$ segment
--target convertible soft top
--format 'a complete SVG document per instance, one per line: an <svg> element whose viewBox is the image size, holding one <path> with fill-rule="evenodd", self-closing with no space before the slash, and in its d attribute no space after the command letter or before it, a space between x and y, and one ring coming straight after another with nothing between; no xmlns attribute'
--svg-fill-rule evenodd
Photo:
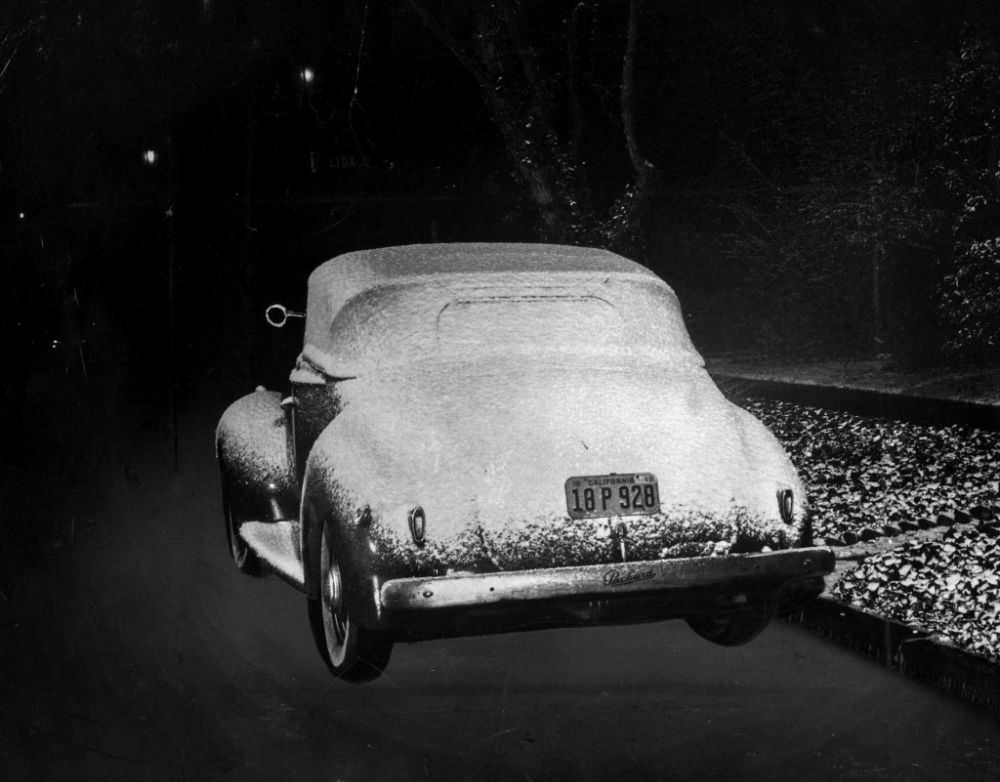
<svg viewBox="0 0 1000 782"><path fill-rule="evenodd" d="M458 345L469 358L489 347L490 332L506 347L528 349L528 342L544 335L549 348L573 341L573 334L587 335L587 350L599 349L601 341L630 339L633 344L650 343L651 328L662 332L653 338L674 355L688 354L701 363L687 337L674 293L659 277L641 265L606 250L560 245L504 243L450 243L396 246L348 253L324 262L309 276L304 348L298 368L317 370L328 376L348 377L443 351L467 334L488 335L474 344ZM630 294L610 290L613 283L629 283ZM491 330L483 318L504 324L505 331ZM506 305L502 307L474 307L484 303ZM653 318L642 324L640 319L645 312ZM509 332L519 324L519 336Z"/></svg>

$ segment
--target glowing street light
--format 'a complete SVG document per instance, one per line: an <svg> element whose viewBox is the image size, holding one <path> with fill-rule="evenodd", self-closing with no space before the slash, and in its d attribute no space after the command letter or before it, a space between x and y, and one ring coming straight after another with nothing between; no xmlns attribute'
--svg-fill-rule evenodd
<svg viewBox="0 0 1000 782"><path fill-rule="evenodd" d="M158 152L154 149L145 149L142 154L142 159L145 166L152 167L157 164L159 157Z"/></svg>
<svg viewBox="0 0 1000 782"><path fill-rule="evenodd" d="M304 66L299 72L299 79L303 86L308 87L312 85L315 79L315 73L312 68L308 66Z"/></svg>

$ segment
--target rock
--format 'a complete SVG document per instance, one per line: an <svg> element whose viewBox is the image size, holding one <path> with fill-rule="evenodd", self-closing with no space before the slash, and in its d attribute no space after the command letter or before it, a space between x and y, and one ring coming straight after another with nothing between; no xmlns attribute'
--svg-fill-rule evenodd
<svg viewBox="0 0 1000 782"><path fill-rule="evenodd" d="M976 519L980 521L988 521L992 520L996 517L992 508L982 505L972 506L969 512Z"/></svg>

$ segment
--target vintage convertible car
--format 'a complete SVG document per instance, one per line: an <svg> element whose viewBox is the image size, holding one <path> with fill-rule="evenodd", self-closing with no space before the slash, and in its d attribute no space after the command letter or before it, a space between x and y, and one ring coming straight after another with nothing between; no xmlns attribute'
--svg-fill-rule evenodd
<svg viewBox="0 0 1000 782"><path fill-rule="evenodd" d="M803 486L778 442L754 417L722 397L689 340L673 290L648 269L610 252L576 247L522 244L437 244L385 248L342 255L319 266L309 277L303 347L291 376L288 396L259 388L226 409L216 435L228 545L237 567L248 574L277 573L305 593L317 646L333 673L352 682L376 678L386 665L394 642L534 628L684 618L697 633L721 645L748 642L767 624L782 599L816 595L834 562L830 550L810 547ZM274 304L266 315L275 326L298 314Z"/></svg>

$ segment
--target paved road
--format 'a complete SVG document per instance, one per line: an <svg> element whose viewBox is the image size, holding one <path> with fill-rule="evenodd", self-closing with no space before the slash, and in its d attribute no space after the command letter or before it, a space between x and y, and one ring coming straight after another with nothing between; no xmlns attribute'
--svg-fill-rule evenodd
<svg viewBox="0 0 1000 782"><path fill-rule="evenodd" d="M698 639L681 623L528 633L397 646L386 677L370 686L347 686L329 678L311 643L303 598L276 578L256 580L242 576L227 563L211 449L211 424L219 410L207 402L185 420L180 474L170 475L165 437L138 454L128 476L117 468L92 521L83 520L51 558L51 568L11 585L0 604L3 625L0 691L0 779L244 780L771 779L1000 780L1000 725L981 713L783 624L775 624L750 646L725 650Z"/></svg>

